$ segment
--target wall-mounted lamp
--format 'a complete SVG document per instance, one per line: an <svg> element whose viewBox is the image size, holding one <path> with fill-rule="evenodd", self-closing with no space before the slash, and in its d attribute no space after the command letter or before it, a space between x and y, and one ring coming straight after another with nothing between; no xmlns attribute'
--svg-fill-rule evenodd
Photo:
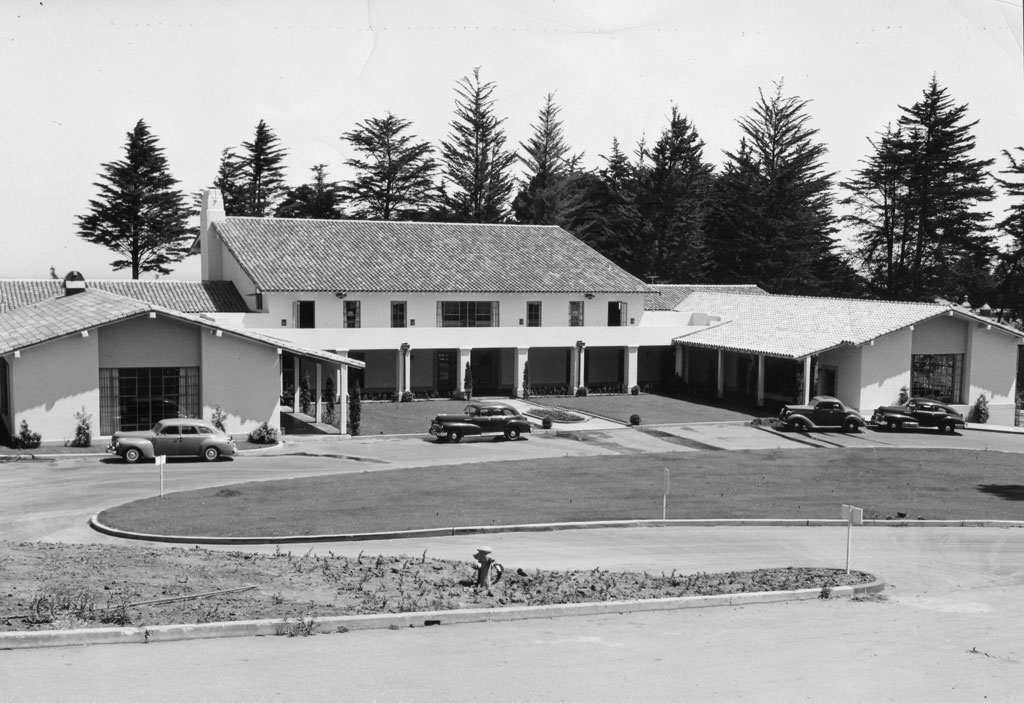
<svg viewBox="0 0 1024 703"><path fill-rule="evenodd" d="M595 294L591 293L585 293L585 298L590 299L591 299L595 298Z"/></svg>
<svg viewBox="0 0 1024 703"><path fill-rule="evenodd" d="M347 293L345 292L336 292L335 295L338 299L343 299L347 297Z"/></svg>

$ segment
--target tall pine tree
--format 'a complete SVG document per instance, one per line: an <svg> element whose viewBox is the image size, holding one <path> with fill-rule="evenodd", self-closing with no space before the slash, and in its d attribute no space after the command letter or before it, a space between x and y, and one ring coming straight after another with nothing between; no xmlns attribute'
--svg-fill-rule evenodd
<svg viewBox="0 0 1024 703"><path fill-rule="evenodd" d="M162 149L144 121L140 119L134 129L128 133L122 160L102 164L99 182L94 184L100 191L98 198L90 201L88 215L77 217L79 237L106 247L119 256L112 263L113 270L130 269L133 280L145 272L170 273L169 265L181 261L188 253L197 230L187 224L191 213L186 196L174 187L179 183L171 175Z"/></svg>
<svg viewBox="0 0 1024 703"><path fill-rule="evenodd" d="M818 131L810 126L806 100L784 95L779 84L774 94L767 98L762 91L751 114L737 120L743 134L739 150L726 153L727 161L715 189L715 201L710 219L708 244L712 253L714 279L721 283L740 282L757 284L776 294L854 294L855 275L838 251L833 236L837 230L833 213L832 175L824 170L825 145L816 141Z"/></svg>
<svg viewBox="0 0 1024 703"><path fill-rule="evenodd" d="M313 181L287 190L281 203L275 211L275 217L313 219L340 219L342 215L340 204L340 185L327 179L326 164L319 164L311 168L313 175Z"/></svg>
<svg viewBox="0 0 1024 703"><path fill-rule="evenodd" d="M513 210L518 222L530 224L558 224L574 206L576 184L566 182L571 176L578 175L578 165L583 155L572 155L564 138L562 122L559 118L560 107L554 102L554 95L550 93L545 96L545 102L538 114L538 122L532 126L533 133L528 141L520 143L520 153L516 156L525 168L525 174L520 184L520 189L513 203Z"/></svg>
<svg viewBox="0 0 1024 703"><path fill-rule="evenodd" d="M1016 147L1017 156L1006 150L1001 153L1008 162L1008 167L999 173L1004 177L995 177L1010 202L1003 219L997 225L1000 232L1007 237L1006 247L999 257L996 279L999 283L998 300L999 305L1012 311L1018 319L1024 315L1024 147Z"/></svg>
<svg viewBox="0 0 1024 703"><path fill-rule="evenodd" d="M506 138L502 126L504 121L495 115L493 94L495 89L494 82L481 82L479 68L475 68L471 77L465 77L457 82L455 119L450 123L450 132L447 140L441 142L441 154L443 162L442 213L445 218L457 222L496 223L506 221L508 214L509 200L514 184L510 171L516 155L505 149Z"/></svg>
<svg viewBox="0 0 1024 703"><path fill-rule="evenodd" d="M354 169L357 175L343 184L343 192L355 208L353 215L361 219L385 220L404 219L421 219L432 207L435 188L434 177L438 166L432 156L433 149L430 144L406 133L412 122L388 113L384 118L371 118L357 124L356 128L342 135L341 139L349 144L361 156L346 160L346 165Z"/></svg>
<svg viewBox="0 0 1024 703"><path fill-rule="evenodd" d="M910 107L902 107L897 130L889 130L875 146L875 152L847 185L851 201L867 221L854 220L859 244L858 254L866 266L871 287L878 295L892 299L931 301L937 297L958 301L967 298L978 303L990 293L989 269L996 248L985 224L990 215L978 206L994 198L987 171L994 161L971 158L976 142L971 130L978 122L966 122L967 105L957 105L933 77L920 100ZM884 198L878 191L885 187Z"/></svg>
<svg viewBox="0 0 1024 703"><path fill-rule="evenodd" d="M231 149L224 149L217 177L213 184L222 191L226 215L239 216L264 217L273 213L286 191L283 161L287 151L280 145L278 137L261 119L256 127L253 140L244 142L238 151Z"/></svg>

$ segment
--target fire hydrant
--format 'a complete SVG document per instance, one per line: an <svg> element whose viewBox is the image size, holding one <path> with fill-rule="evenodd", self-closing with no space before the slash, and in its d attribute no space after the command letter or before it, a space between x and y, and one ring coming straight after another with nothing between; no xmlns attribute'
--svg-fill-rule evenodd
<svg viewBox="0 0 1024 703"><path fill-rule="evenodd" d="M491 555L492 551L490 547L480 546L474 555L476 563L474 566L477 572L476 582L475 585L479 588L489 588L492 584L496 583L500 580L504 570L502 565L493 559ZM492 571L494 575L493 582L491 579Z"/></svg>

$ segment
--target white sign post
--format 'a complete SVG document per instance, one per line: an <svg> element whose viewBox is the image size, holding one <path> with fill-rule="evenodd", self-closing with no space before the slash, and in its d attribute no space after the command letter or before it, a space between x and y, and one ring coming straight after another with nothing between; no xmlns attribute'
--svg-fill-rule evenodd
<svg viewBox="0 0 1024 703"><path fill-rule="evenodd" d="M847 544L846 555L846 573L850 574L850 561L852 542L852 528L855 524L859 526L863 524L863 509L850 505L842 504L842 519L846 520L848 524Z"/></svg>
<svg viewBox="0 0 1024 703"><path fill-rule="evenodd" d="M164 497L164 467L166 463L166 455L159 455L155 457L155 464L160 467L160 498Z"/></svg>
<svg viewBox="0 0 1024 703"><path fill-rule="evenodd" d="M663 521L666 520L667 510L667 497L670 491L670 471L668 468L664 468L664 478L663 501Z"/></svg>

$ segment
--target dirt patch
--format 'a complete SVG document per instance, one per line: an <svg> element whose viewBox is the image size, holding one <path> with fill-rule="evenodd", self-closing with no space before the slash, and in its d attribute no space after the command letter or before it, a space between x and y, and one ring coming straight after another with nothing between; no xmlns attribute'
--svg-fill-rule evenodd
<svg viewBox="0 0 1024 703"><path fill-rule="evenodd" d="M830 569L792 568L716 574L626 573L603 570L551 572L519 569L507 564L503 577L488 590L471 585L475 574L469 563L429 558L426 553L416 556L340 556L287 551L270 554L213 551L199 548L144 548L113 545L82 545L0 542L0 631L178 624L260 619L313 618L329 616L589 602L815 588L828 589L873 580L868 574Z"/></svg>

